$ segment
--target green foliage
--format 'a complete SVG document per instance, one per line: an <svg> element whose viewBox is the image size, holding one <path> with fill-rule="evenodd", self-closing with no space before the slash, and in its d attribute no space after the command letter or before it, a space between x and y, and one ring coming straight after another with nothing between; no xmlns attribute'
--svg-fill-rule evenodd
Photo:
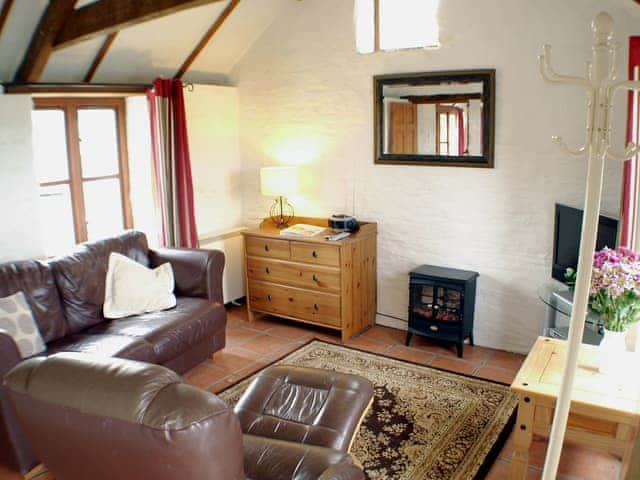
<svg viewBox="0 0 640 480"><path fill-rule="evenodd" d="M639 320L640 310L640 298L633 292L628 290L618 297L613 298L608 295L606 290L602 289L597 293L591 296L590 304L590 308L601 316L605 323L605 328L611 331L620 332L627 330L630 325Z"/></svg>
<svg viewBox="0 0 640 480"><path fill-rule="evenodd" d="M565 281L565 283L570 287L574 287L577 279L577 274L576 270L570 267L566 268L564 275Z"/></svg>

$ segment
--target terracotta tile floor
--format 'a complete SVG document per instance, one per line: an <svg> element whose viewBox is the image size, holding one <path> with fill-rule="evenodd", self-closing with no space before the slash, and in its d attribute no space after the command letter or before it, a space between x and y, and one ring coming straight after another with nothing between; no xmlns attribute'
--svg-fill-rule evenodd
<svg viewBox="0 0 640 480"><path fill-rule="evenodd" d="M184 376L192 384L216 393L292 351L314 338L341 344L338 334L331 331L295 323L273 317L263 317L251 324L247 320L245 307L231 307L228 312L227 347L214 355L211 359L196 367ZM464 359L458 359L454 347L445 347L418 336L414 336L410 347L404 347L405 333L391 328L377 326L345 344L364 350L439 368L510 384L525 357L521 355L480 347L464 346ZM613 480L619 477L620 463L616 458L605 453L567 444L561 462L559 480ZM510 437L486 478L492 480L508 480L512 447L512 437ZM541 439L536 439L532 448L527 480L540 478L547 443ZM21 477L4 472L0 469L0 480L13 480ZM33 477L37 480L53 480L49 473L44 472Z"/></svg>

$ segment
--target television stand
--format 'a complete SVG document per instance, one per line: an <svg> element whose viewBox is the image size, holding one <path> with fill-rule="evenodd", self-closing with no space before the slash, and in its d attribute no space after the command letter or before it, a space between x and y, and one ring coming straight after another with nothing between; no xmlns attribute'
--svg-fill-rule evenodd
<svg viewBox="0 0 640 480"><path fill-rule="evenodd" d="M571 314L573 305L573 290L570 290L566 285L556 281L551 281L540 286L538 290L538 297L546 306L545 323L543 331L543 335L553 338L567 340ZM582 342L586 344L599 345L603 337L603 326L598 316L590 311L587 314L583 338Z"/></svg>

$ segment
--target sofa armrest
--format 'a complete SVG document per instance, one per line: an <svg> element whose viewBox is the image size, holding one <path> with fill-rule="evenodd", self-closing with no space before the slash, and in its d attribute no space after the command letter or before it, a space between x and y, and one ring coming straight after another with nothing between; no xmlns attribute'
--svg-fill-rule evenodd
<svg viewBox="0 0 640 480"><path fill-rule="evenodd" d="M173 268L176 286L176 294L181 296L207 298L212 301L223 303L222 277L225 261L224 252L216 250L179 248L162 248L149 250L150 265L154 268L169 261Z"/></svg>
<svg viewBox="0 0 640 480"><path fill-rule="evenodd" d="M6 374L8 372L19 363L22 359L21 355L15 342L8 332L0 328L0 384L2 384L2 380Z"/></svg>
<svg viewBox="0 0 640 480"><path fill-rule="evenodd" d="M355 465L351 456L346 453L326 448L293 442L272 439L248 434L243 435L245 473L247 477L256 480L291 480L295 478L305 478L323 480L364 480L364 475L361 469Z"/></svg>

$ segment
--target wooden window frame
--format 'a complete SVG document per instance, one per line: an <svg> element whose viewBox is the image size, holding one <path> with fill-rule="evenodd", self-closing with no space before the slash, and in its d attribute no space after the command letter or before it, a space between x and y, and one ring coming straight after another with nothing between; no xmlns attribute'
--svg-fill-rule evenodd
<svg viewBox="0 0 640 480"><path fill-rule="evenodd" d="M451 114L457 114L457 109L453 106L438 104L436 104L436 114L435 112L436 120L436 133L435 138L436 142L436 154L439 155L441 154L440 145L442 143L447 143L447 150L446 155L450 155L451 131ZM447 114L447 142L440 142L440 114Z"/></svg>
<svg viewBox="0 0 640 480"><path fill-rule="evenodd" d="M40 183L41 186L69 185L70 191L76 243L82 243L88 240L83 186L84 182L114 178L118 178L120 183L123 225L124 229L133 229L133 219L130 195L130 182L126 130L126 104L124 98L49 98L34 98L34 110L58 110L64 113L65 123L68 169L68 179L59 181ZM118 146L118 162L119 170L118 174L96 177L82 177L81 156L79 147L78 110L93 109L103 109L105 108L113 109L116 117L116 135Z"/></svg>

